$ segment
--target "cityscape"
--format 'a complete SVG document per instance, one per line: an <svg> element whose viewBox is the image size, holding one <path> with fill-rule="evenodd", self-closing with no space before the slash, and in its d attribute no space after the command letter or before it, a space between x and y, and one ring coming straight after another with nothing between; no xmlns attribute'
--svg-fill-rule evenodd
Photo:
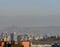
<svg viewBox="0 0 60 47"><path fill-rule="evenodd" d="M0 0L0 47L60 47L60 0Z"/></svg>
<svg viewBox="0 0 60 47"><path fill-rule="evenodd" d="M8 46L6 47L52 47L54 43L55 44L60 45L60 36L58 35L56 35L52 36L47 34L43 35L39 35L27 34L19 34L19 35L15 32L10 33L10 34L6 32L2 32L0 35L0 46L4 47Z"/></svg>

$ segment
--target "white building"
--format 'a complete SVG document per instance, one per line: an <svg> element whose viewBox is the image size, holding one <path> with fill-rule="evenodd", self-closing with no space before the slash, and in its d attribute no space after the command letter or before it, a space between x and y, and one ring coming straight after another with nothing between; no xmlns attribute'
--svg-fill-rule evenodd
<svg viewBox="0 0 60 47"><path fill-rule="evenodd" d="M35 40L39 40L41 38L39 36L35 36Z"/></svg>

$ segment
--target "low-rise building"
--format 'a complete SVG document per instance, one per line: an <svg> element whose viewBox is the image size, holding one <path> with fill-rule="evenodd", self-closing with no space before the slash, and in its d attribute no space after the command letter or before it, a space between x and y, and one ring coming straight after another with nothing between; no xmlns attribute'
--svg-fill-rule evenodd
<svg viewBox="0 0 60 47"><path fill-rule="evenodd" d="M42 41L32 41L31 44L32 47L51 47L52 45L46 42Z"/></svg>
<svg viewBox="0 0 60 47"><path fill-rule="evenodd" d="M39 43L38 45L35 44L31 46L34 47L51 47L51 45L47 44L43 44L45 45L41 44L41 46Z"/></svg>
<svg viewBox="0 0 60 47"><path fill-rule="evenodd" d="M3 47L4 46L4 42L0 41L0 47Z"/></svg>
<svg viewBox="0 0 60 47"><path fill-rule="evenodd" d="M31 47L30 41L28 40L24 40L20 42L22 43L21 44L25 47Z"/></svg>

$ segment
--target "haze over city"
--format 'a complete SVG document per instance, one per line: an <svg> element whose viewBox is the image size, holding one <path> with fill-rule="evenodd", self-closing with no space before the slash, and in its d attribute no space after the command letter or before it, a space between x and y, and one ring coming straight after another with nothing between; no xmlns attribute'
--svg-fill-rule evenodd
<svg viewBox="0 0 60 47"><path fill-rule="evenodd" d="M28 33L33 33L31 32L39 34L43 33L41 34L53 33L51 32L58 34L60 34L60 0L0 0L0 32L7 32L5 31L10 32L19 32L23 33L27 32Z"/></svg>

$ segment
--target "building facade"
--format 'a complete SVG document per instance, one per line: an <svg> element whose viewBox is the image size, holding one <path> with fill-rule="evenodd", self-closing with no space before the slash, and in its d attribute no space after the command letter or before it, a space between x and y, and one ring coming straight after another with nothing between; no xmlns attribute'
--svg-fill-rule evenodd
<svg viewBox="0 0 60 47"><path fill-rule="evenodd" d="M10 38L11 41L17 41L17 36L16 32L12 32L14 33L11 33Z"/></svg>

